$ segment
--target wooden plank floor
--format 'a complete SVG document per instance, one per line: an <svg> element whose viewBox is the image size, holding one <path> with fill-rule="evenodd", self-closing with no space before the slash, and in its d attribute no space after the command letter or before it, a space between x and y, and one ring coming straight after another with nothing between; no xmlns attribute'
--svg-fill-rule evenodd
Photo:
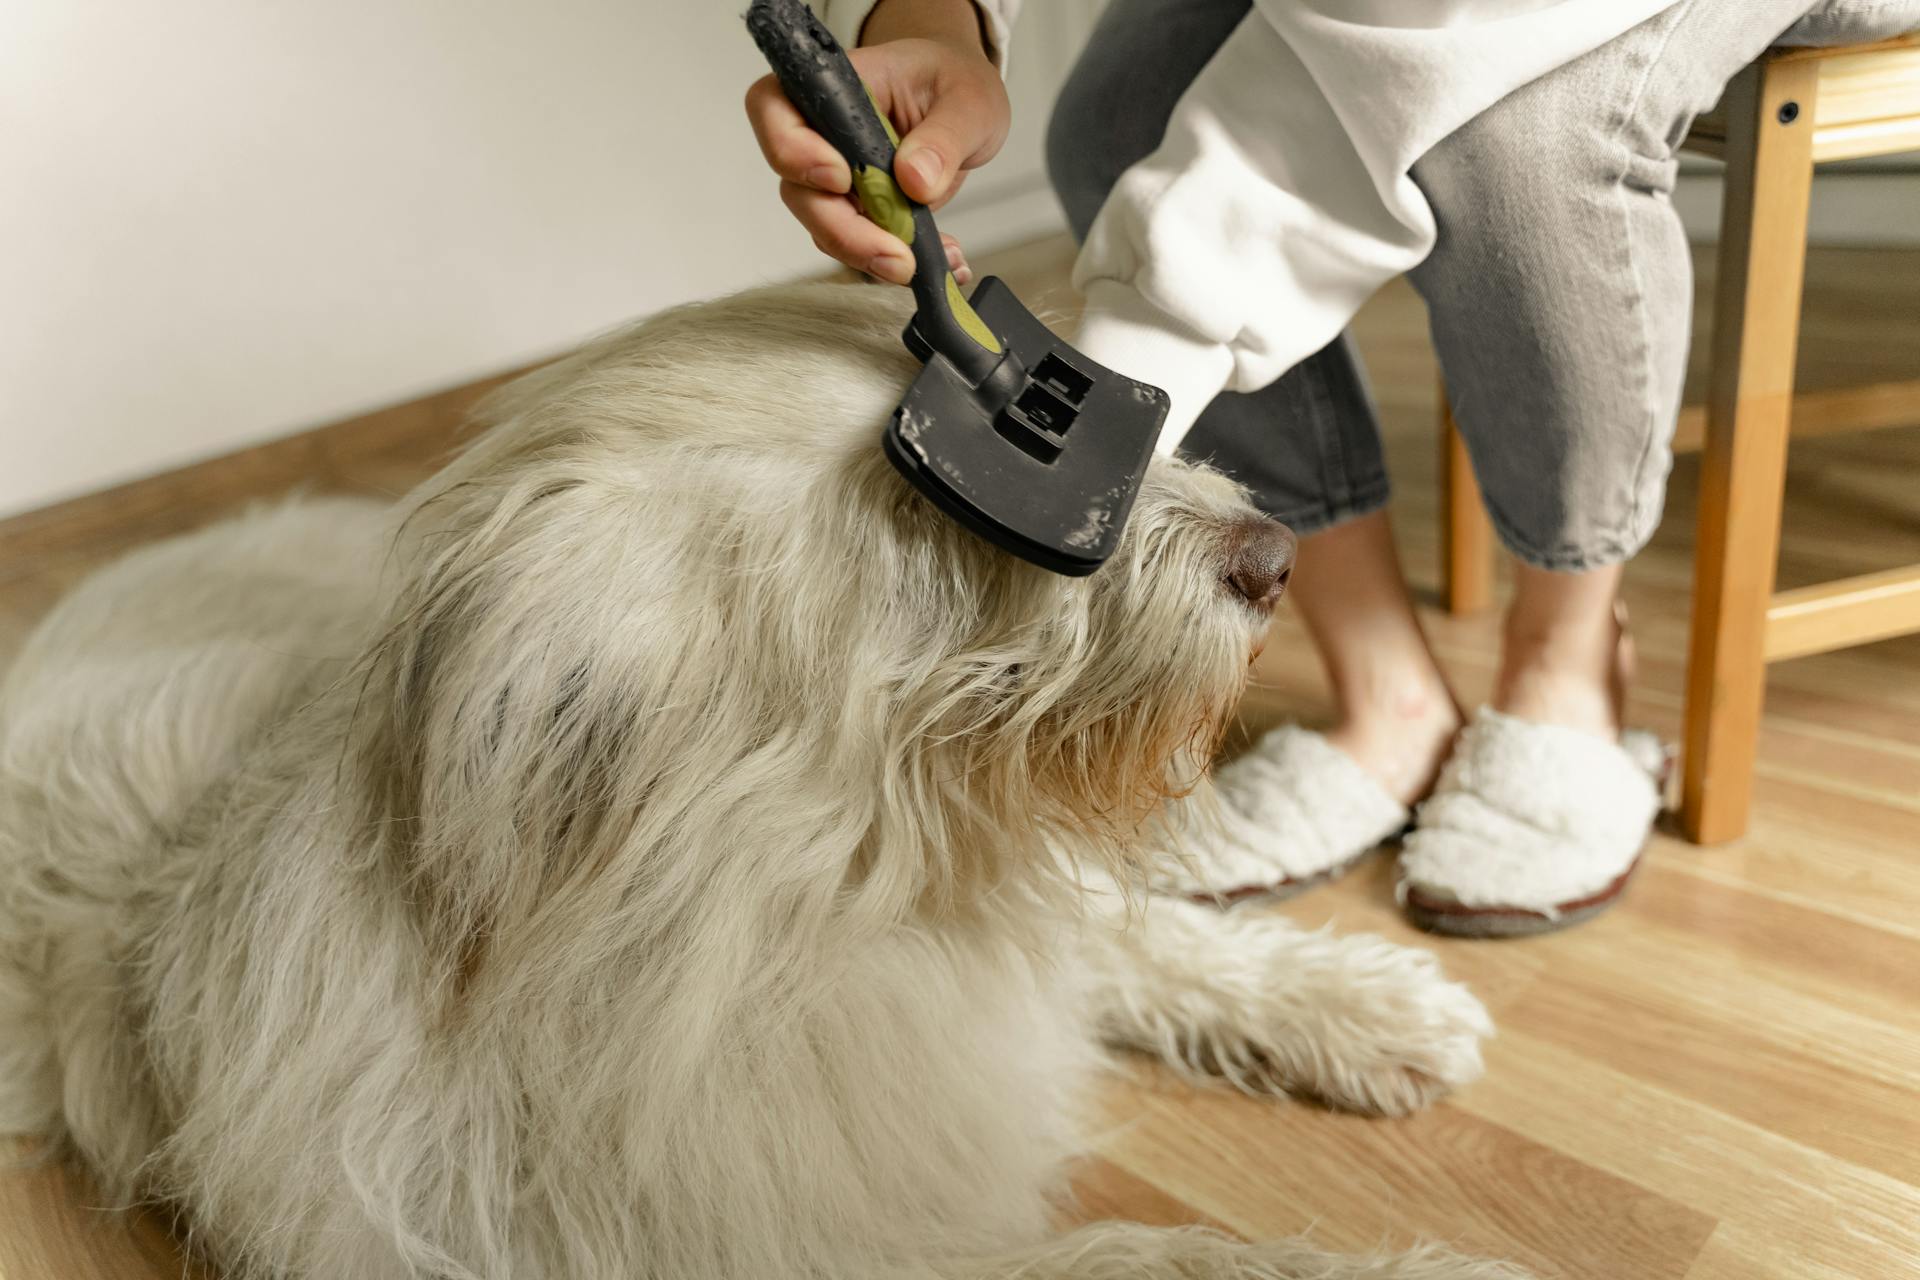
<svg viewBox="0 0 1920 1280"><path fill-rule="evenodd" d="M1624 904L1590 925L1547 938L1498 944L1424 939L1397 918L1385 855L1345 881L1276 909L1299 920L1431 946L1487 1000L1500 1027L1483 1081L1425 1115L1385 1123L1186 1088L1139 1064L1105 1094L1105 1127L1080 1176L1083 1214L1216 1223L1251 1236L1309 1232L1326 1246L1359 1249L1432 1237L1574 1280L1866 1280L1920 1275L1920 637L1782 664L1772 671L1752 832L1739 843L1703 850L1659 834ZM457 392L327 435L0 526L0 657L78 575L126 547L305 478L313 487L397 493L431 468L466 397ZM1920 427L1797 443L1788 490L1783 586L1920 561ZM1801 380L1810 389L1879 380L1920 371L1920 253L1819 251L1811 258ZM1409 571L1425 599L1436 596L1434 373L1418 299L1398 285L1383 292L1356 324L1386 424L1400 538ZM61 1173L0 1175L0 1280L138 1280L181 1273L147 1234L139 1246L122 1241ZM1679 461L1663 532L1629 571L1626 588L1643 660L1631 718L1672 739L1680 720L1696 462ZM1283 610L1244 714L1250 732L1287 717L1324 718L1326 686L1297 621ZM1456 621L1428 611L1435 644L1469 704L1490 686L1498 627L1491 616ZM1069 310L1063 244L1044 241L988 262L1033 302Z"/></svg>

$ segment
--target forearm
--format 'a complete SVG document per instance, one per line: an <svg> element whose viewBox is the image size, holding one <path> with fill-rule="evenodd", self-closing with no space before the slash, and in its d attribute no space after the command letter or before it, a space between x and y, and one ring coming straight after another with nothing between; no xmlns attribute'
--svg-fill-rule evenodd
<svg viewBox="0 0 1920 1280"><path fill-rule="evenodd" d="M909 38L932 39L971 51L983 51L990 57L998 58L984 15L973 0L879 0L868 15L861 29L859 41L862 46Z"/></svg>
<svg viewBox="0 0 1920 1280"><path fill-rule="evenodd" d="M1022 0L812 0L829 27L846 47L871 46L901 39L929 39L973 53L983 52L998 65L1004 67L1007 37Z"/></svg>

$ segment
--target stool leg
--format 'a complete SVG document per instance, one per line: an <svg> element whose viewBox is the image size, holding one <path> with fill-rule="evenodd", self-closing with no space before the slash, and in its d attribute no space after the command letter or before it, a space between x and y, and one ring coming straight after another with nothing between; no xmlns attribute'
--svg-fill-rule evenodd
<svg viewBox="0 0 1920 1280"><path fill-rule="evenodd" d="M1817 63L1761 61L1732 82L1725 97L1728 125L1726 185L1715 300L1712 369L1700 486L1694 593L1685 715L1681 827L1696 842L1714 843L1739 837L1747 826L1765 680L1764 635L1777 558L1811 182Z"/></svg>
<svg viewBox="0 0 1920 1280"><path fill-rule="evenodd" d="M1443 384L1440 390L1441 435L1440 448L1442 551L1442 584L1445 607L1450 614L1460 616L1484 610L1492 602L1495 540L1464 442L1460 434Z"/></svg>

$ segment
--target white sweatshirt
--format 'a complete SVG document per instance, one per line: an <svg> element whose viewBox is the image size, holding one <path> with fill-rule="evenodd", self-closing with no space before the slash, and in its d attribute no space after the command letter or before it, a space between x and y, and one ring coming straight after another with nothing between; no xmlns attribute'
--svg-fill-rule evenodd
<svg viewBox="0 0 1920 1280"><path fill-rule="evenodd" d="M1253 8L1179 100L1160 149L1124 173L1097 217L1073 272L1088 309L1075 345L1096 361L1169 391L1173 407L1159 447L1169 453L1221 389L1263 388L1332 340L1378 287L1417 265L1434 247L1435 217L1408 171L1437 142L1504 96L1669 7L1676 0L1254 0ZM829 0L823 16L850 48L875 0ZM996 48L1003 51L1021 0L977 0Z"/></svg>

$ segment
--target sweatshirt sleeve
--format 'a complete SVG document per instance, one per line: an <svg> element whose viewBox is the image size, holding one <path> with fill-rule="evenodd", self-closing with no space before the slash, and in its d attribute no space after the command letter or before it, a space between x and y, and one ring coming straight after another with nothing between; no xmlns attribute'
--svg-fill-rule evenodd
<svg viewBox="0 0 1920 1280"><path fill-rule="evenodd" d="M1074 271L1088 305L1078 344L1092 359L1168 390L1174 406L1159 446L1169 453L1218 390L1262 388L1333 339L1375 289L1421 262L1435 242L1434 214L1408 173L1415 161L1442 138L1513 90L1596 47L1672 4L1666 0L1259 0L1178 102L1160 149L1122 175L1096 219Z"/></svg>
<svg viewBox="0 0 1920 1280"><path fill-rule="evenodd" d="M867 19L880 0L812 0L815 10L844 49L858 47L860 33ZM989 53L1004 72L1006 64L1009 37L1023 0L972 0L981 16L990 45Z"/></svg>

